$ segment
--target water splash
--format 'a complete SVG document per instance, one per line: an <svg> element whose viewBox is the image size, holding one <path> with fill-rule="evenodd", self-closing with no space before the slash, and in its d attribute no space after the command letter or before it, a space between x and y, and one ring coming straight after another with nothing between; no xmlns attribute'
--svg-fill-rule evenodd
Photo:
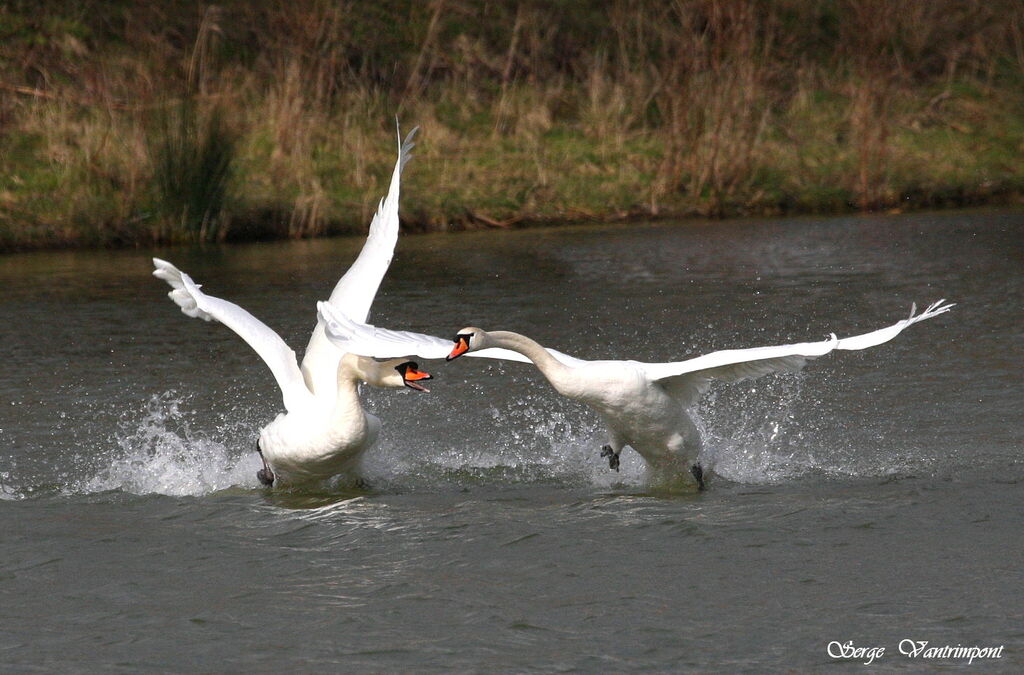
<svg viewBox="0 0 1024 675"><path fill-rule="evenodd" d="M700 460L705 467L732 481L757 484L778 482L796 477L805 471L800 458L801 449L792 444L800 438L794 423L794 409L800 398L802 377L782 375L734 385L713 384L693 414L703 437L704 447Z"/></svg>
<svg viewBox="0 0 1024 675"><path fill-rule="evenodd" d="M389 410L388 400L375 401L377 414L386 419L380 446L371 451L364 466L372 484L384 482L403 488L429 487L444 484L469 485L548 482L566 485L608 486L619 483L640 483L644 471L641 460L623 461L621 473L609 472L607 461L599 456L605 433L588 409L546 391L542 393L527 392L493 402L486 407L452 412L442 404L438 410L416 411L411 415ZM431 423L433 438L424 439L423 428L403 427L409 417L419 421L441 416L442 423Z"/></svg>
<svg viewBox="0 0 1024 675"><path fill-rule="evenodd" d="M26 498L23 492L11 484L11 476L10 472L0 472L0 501L12 501Z"/></svg>
<svg viewBox="0 0 1024 675"><path fill-rule="evenodd" d="M391 409L394 397L375 400L375 409L386 421L381 446L373 451L366 467L373 483L383 481L400 489L414 485L428 487L448 483L463 485L553 482L564 485L606 488L644 485L647 466L639 455L629 449L622 453L620 472L610 471L607 460L600 457L600 448L608 440L601 420L586 407L545 390L535 391L525 385L507 399L493 400L486 408L453 411L442 403L438 410L426 409L412 412L415 419L443 418L434 437L423 442L423 433L414 426L403 429L402 417L410 417L408 410ZM706 448L700 459L705 466L731 481L756 484L780 482L800 477L828 465L829 452L820 453L825 459L819 463L809 450L796 411L807 403L801 399L802 376L784 375L739 385L715 385L695 412ZM487 400L468 384L467 400ZM523 384L513 379L511 386Z"/></svg>
<svg viewBox="0 0 1024 675"><path fill-rule="evenodd" d="M885 477L912 474L930 470L933 463L913 448L896 449L884 436L868 439L853 433L828 413L834 406L823 392L828 386L819 379L806 385L809 375L802 374L782 374L736 385L714 385L701 402L696 412L704 439L702 458L720 476L736 482L751 484L774 484L816 476L835 478Z"/></svg>
<svg viewBox="0 0 1024 675"><path fill-rule="evenodd" d="M437 409L405 410L404 401L381 397L372 405L386 422L381 445L372 451L366 466L370 482L400 489L436 487L443 484L468 485L543 482L604 488L644 485L645 464L638 454L628 449L623 453L620 472L611 471L598 452L606 440L602 423L589 409L547 391L535 392L523 387L520 392L476 411L452 410L442 402ZM727 480L748 484L771 484L803 479L808 476L862 477L906 472L908 463L888 457L879 463L878 453L866 452L853 441L814 421L829 404L804 393L805 388L820 397L821 382L805 385L808 376L784 374L735 385L716 383L693 412L705 444L700 460L705 467ZM432 423L433 438L424 439L421 425L432 418L442 418L441 424ZM483 400L468 383L467 400Z"/></svg>
<svg viewBox="0 0 1024 675"><path fill-rule="evenodd" d="M222 443L205 437L201 433L193 432L189 413L185 411L186 398L168 392L150 397L141 412L127 413L121 420L114 437L114 448L104 458L107 464L90 477L69 486L69 491L76 493L91 493L119 490L134 494L158 494L175 496L202 495L239 485L255 486L255 473L259 463L254 454L239 456Z"/></svg>
<svg viewBox="0 0 1024 675"><path fill-rule="evenodd" d="M395 491L544 482L570 486L606 488L644 485L645 464L634 451L623 452L620 472L611 471L598 453L605 440L604 428L591 410L548 392L526 391L471 411L452 408L449 401L378 395L371 396L368 407L384 420L383 436L364 462L365 477L374 488ZM213 419L209 410L197 411L191 397L170 392L152 396L139 408L114 417L108 440L96 452L72 459L73 471L60 475L58 491L71 495L118 491L140 495L199 496L234 487L256 488L257 455L249 450L262 419L248 419L259 415L241 402ZM749 484L773 484L822 475L844 478L912 473L921 467L921 457L896 457L880 438L875 453L826 425L815 426L826 403L802 395L805 375L782 375L741 384L713 386L695 411L705 446L700 462L726 480ZM32 490L15 486L10 476L0 475L0 500L22 499ZM820 387L813 383L805 388L817 392Z"/></svg>

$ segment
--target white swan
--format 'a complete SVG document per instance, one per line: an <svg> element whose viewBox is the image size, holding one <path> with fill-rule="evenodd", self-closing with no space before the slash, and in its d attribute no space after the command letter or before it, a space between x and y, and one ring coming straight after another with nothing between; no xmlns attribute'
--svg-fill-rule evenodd
<svg viewBox="0 0 1024 675"><path fill-rule="evenodd" d="M647 363L632 361L584 361L544 347L532 339L513 332L489 332L473 327L460 330L446 360L483 349L508 349L531 360L559 394L586 404L601 414L608 431L608 444L602 448L601 457L608 457L610 468L618 470L621 449L628 444L646 461L652 483L672 484L689 473L700 489L704 488L703 471L697 460L702 440L689 412L712 381L737 382L783 371L798 372L807 362L836 350L861 350L889 341L910 325L943 314L953 306L940 299L918 315L914 306L909 317L888 327L862 335L841 339L833 335L824 341L769 347L720 351L679 362ZM329 338L353 353L380 358L399 355L438 358L453 343L421 334L381 329L355 320L323 302L317 308Z"/></svg>
<svg viewBox="0 0 1024 675"><path fill-rule="evenodd" d="M294 484L325 479L343 473L355 473L362 454L374 444L381 427L379 419L361 408L357 386L361 381L373 386L428 391L418 382L431 378L408 359L395 359L381 363L366 357L346 354L327 339L319 320L313 332L300 368L294 353L278 334L238 305L204 294L191 278L166 261L154 258L155 276L166 281L173 289L168 295L187 316L221 322L247 342L268 365L283 395L284 412L260 431L257 447L264 464L257 476L264 485ZM327 305L365 321L382 279L390 264L399 231L398 207L401 172L410 155L415 128L403 141L399 135L399 153L387 196L383 199L370 225L368 237L359 256L333 290Z"/></svg>

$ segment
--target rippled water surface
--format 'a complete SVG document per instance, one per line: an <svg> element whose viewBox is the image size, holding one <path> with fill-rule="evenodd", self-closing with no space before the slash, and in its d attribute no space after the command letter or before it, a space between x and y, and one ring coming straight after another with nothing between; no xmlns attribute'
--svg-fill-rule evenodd
<svg viewBox="0 0 1024 675"><path fill-rule="evenodd" d="M1005 646L1000 658L972 665L991 673L1024 669L1024 377L1024 214L953 214L574 228L403 238L373 311L377 323L447 336L465 325L516 330L580 357L673 361L718 349L780 344L873 330L943 296L959 304L951 313L916 326L883 347L819 359L801 373L712 389L699 408L712 484L705 494L646 492L641 461L627 449L619 474L597 456L604 437L595 414L556 395L530 366L469 361L421 364L437 376L430 393L366 391L363 400L385 422L381 441L366 460L369 489L266 492L256 482L255 434L281 410L280 395L262 363L229 329L182 316L150 273L152 254L170 259L215 295L239 303L273 326L300 354L315 320L314 302L325 297L361 247L360 239L158 251L47 253L0 257L0 528L0 671L454 672L813 671L835 665L829 642L886 648L874 667L927 671L966 663L964 659L912 660L897 651L903 638L945 645Z"/></svg>

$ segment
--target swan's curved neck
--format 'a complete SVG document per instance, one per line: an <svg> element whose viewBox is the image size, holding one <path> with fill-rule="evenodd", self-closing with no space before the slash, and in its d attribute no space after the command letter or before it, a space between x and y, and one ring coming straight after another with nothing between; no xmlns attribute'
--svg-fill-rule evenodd
<svg viewBox="0 0 1024 675"><path fill-rule="evenodd" d="M347 352L341 358L338 365L337 379L339 388L355 387L360 382L373 382L376 378L376 364L372 359L355 355Z"/></svg>
<svg viewBox="0 0 1024 675"><path fill-rule="evenodd" d="M372 359L366 359L350 354L345 354L339 361L337 372L337 390L334 410L336 416L345 416L357 414L361 417L363 413L358 393L358 386L361 381L367 381L368 375L366 365L363 361L373 363Z"/></svg>
<svg viewBox="0 0 1024 675"><path fill-rule="evenodd" d="M555 388L562 394L570 395L562 389L572 378L573 369L560 362L541 345L529 337L510 331L487 331L487 346L503 347L519 353L530 359Z"/></svg>

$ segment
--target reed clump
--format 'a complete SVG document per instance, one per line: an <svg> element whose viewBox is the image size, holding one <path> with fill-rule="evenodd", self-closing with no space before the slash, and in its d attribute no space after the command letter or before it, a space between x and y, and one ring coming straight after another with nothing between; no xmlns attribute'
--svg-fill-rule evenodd
<svg viewBox="0 0 1024 675"><path fill-rule="evenodd" d="M227 230L224 212L235 159L235 138L224 122L222 114L217 108L202 117L194 104L185 103L180 105L159 129L157 136L149 142L154 154L152 170L155 188L153 241L172 241L182 237L201 241L213 241L223 237Z"/></svg>
<svg viewBox="0 0 1024 675"><path fill-rule="evenodd" d="M393 158L393 116L423 128L414 171L408 173L402 201L407 226L422 229L505 227L532 221L696 214L718 216L960 205L1018 200L1024 188L1024 5L1015 0L913 0L897 3L880 0L674 0L661 3L449 0L384 0L372 4L321 0L130 3L96 0L75 5L57 0L12 0L0 8L0 248L311 236L363 230L385 188Z"/></svg>

